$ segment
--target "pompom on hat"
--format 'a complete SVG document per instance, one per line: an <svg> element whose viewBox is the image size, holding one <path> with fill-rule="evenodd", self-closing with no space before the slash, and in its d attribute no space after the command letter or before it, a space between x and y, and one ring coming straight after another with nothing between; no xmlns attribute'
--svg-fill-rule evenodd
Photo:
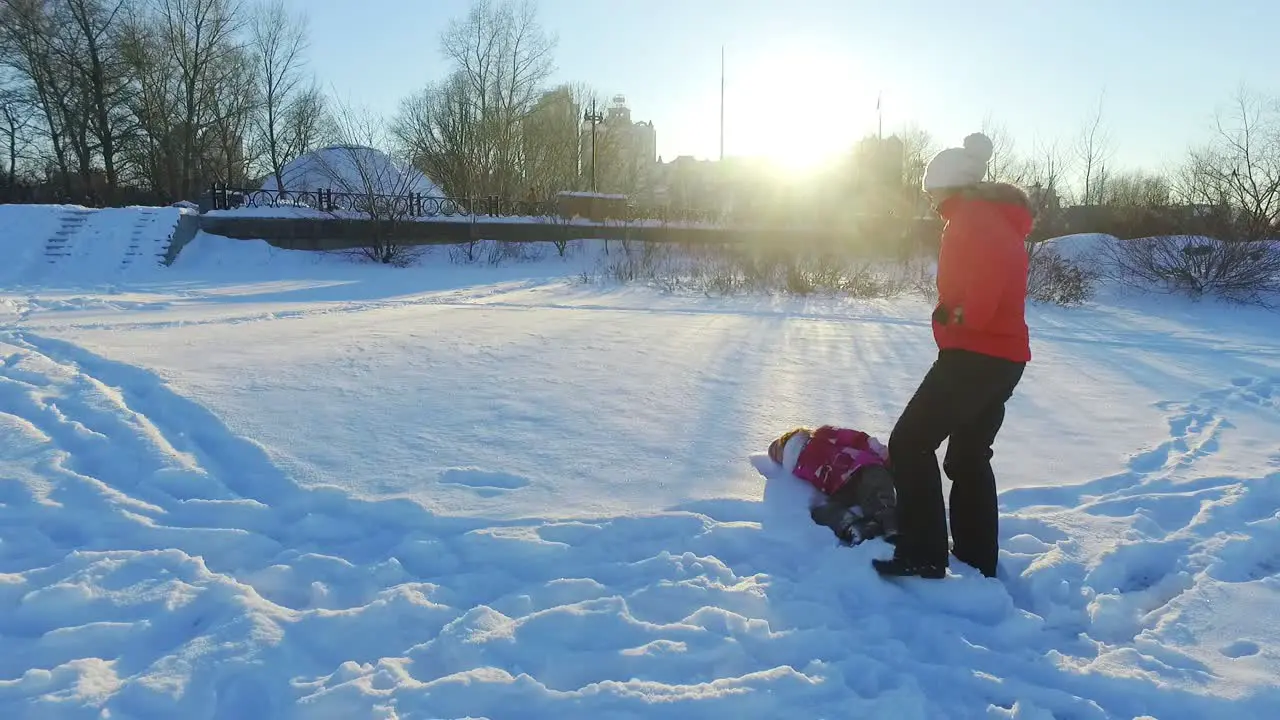
<svg viewBox="0 0 1280 720"><path fill-rule="evenodd" d="M934 156L927 166L922 183L923 189L927 192L944 189L963 187L976 184L983 180L987 172L987 164L992 157L994 148L991 140L984 133L974 133L964 138L963 147L945 149Z"/></svg>

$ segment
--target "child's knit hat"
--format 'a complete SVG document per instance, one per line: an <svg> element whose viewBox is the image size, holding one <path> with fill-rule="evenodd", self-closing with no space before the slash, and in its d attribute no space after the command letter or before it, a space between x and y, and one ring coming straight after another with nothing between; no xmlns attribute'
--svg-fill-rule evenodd
<svg viewBox="0 0 1280 720"><path fill-rule="evenodd" d="M768 453L771 460L778 464L783 464L783 450L792 437L799 433L803 432L808 433L806 428L799 427L788 431L773 441L769 447Z"/></svg>
<svg viewBox="0 0 1280 720"><path fill-rule="evenodd" d="M993 154L993 142L983 133L973 133L966 137L962 147L945 149L938 153L928 164L922 182L923 189L927 192L942 189L957 188L977 184L985 178L987 171L987 164Z"/></svg>

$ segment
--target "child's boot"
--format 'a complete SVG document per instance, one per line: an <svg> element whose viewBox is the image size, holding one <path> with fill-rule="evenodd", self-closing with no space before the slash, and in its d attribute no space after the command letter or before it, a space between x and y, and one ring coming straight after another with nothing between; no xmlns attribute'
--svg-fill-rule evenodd
<svg viewBox="0 0 1280 720"><path fill-rule="evenodd" d="M827 502L811 508L811 518L817 524L825 526L832 530L842 543L848 545L857 545L863 538L859 528L860 515L856 509L851 509L841 503L835 502Z"/></svg>

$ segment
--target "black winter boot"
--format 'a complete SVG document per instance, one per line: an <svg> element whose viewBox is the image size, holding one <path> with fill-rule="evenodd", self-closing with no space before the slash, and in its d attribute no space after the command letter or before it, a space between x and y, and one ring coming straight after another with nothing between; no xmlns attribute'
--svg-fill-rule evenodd
<svg viewBox="0 0 1280 720"><path fill-rule="evenodd" d="M930 579L941 579L946 577L947 571L946 565L940 565L929 563L921 563L910 560L895 553L894 558L887 560L872 559L873 568L882 576L901 577L918 577Z"/></svg>

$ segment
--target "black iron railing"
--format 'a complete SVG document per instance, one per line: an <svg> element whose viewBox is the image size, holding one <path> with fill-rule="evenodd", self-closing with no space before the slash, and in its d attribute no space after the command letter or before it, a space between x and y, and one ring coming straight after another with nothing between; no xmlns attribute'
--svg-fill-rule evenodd
<svg viewBox="0 0 1280 720"><path fill-rule="evenodd" d="M344 192L336 192L331 189L319 188L313 191L281 191L235 188L224 185L213 185L210 190L210 204L212 210L227 210L241 208L306 208L322 212L335 214L350 213L386 219L484 216L495 217L540 217L555 214L555 204L548 202L515 201L493 196L470 198L458 198L409 193L398 195Z"/></svg>

